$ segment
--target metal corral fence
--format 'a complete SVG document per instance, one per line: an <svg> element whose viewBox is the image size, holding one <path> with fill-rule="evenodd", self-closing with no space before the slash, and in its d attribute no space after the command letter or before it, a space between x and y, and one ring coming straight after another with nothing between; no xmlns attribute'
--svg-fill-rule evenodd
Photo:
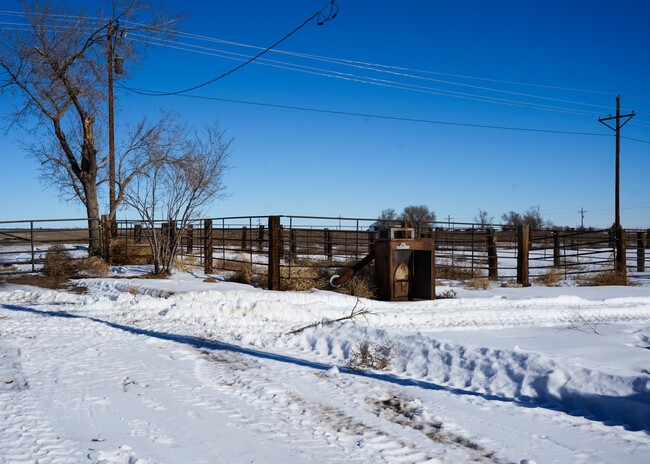
<svg viewBox="0 0 650 464"><path fill-rule="evenodd" d="M201 265L208 272L236 273L247 272L252 274L256 281L266 284L273 276L269 276L269 269L275 267L282 288L282 282L295 277L319 279L336 273L360 260L370 252L381 227L401 225L379 222L375 219L361 218L296 216L247 216L218 218L194 221L183 231L181 254L190 262ZM416 223L412 225L418 236L434 238L436 251L436 270L438 278L459 279L486 277L491 279L514 280L524 283L554 271L565 278L586 274L613 271L616 267L616 238L611 229L549 229L526 231L526 241L521 237L522 230L496 225L485 228L475 224L455 224L451 228L445 223ZM625 234L627 270L633 272L644 272L649 261L645 250L650 246L648 230L628 230ZM117 237L132 237L126 242L132 247L147 247L143 225L132 221L119 221ZM304 269L311 269L316 271L308 274Z"/></svg>
<svg viewBox="0 0 650 464"><path fill-rule="evenodd" d="M366 218L294 216L243 216L192 220L180 231L175 223L160 222L153 225L157 230L182 235L178 264L201 266L208 273L238 274L249 273L255 281L271 288L284 288L283 282L298 275L302 278L321 279L357 262L369 253L381 227L397 225ZM413 223L418 236L434 237L436 252L436 271L438 279L465 279L482 277L526 283L550 272L560 273L565 278L582 274L615 270L616 264L616 238L611 229L549 229L524 231L497 225L483 227L477 224ZM73 252L74 257L87 257L88 220L84 219L0 222L0 271L8 273L37 271L42 265L44 254L50 245L60 243ZM150 251L148 239L152 227L140 221L120 220L110 225L103 224L104 254L115 264L148 264ZM649 261L646 250L650 245L648 230L629 230L623 235L626 246L625 262L629 272L645 272Z"/></svg>
<svg viewBox="0 0 650 464"><path fill-rule="evenodd" d="M90 224L94 227L96 231L100 231L100 220L92 221L85 219L24 220L20 221L0 221L0 274L5 275L36 272L42 268L47 250L54 245L58 245L70 252L73 259L82 259L88 257L88 247Z"/></svg>

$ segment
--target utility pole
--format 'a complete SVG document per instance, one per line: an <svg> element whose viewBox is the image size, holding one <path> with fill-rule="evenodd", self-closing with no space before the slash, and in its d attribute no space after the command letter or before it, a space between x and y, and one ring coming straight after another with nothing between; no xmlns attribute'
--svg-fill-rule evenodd
<svg viewBox="0 0 650 464"><path fill-rule="evenodd" d="M109 158L109 211L111 223L111 231L114 231L113 223L115 220L116 200L115 187L115 151L114 128L114 74L122 74L122 61L121 57L115 55L115 40L116 36L119 31L119 22L111 20L107 29L107 58L108 80L108 118Z"/></svg>
<svg viewBox="0 0 650 464"><path fill-rule="evenodd" d="M631 118L635 116L634 112L624 115L620 115L620 94L616 99L616 115L612 116L599 118L599 122L611 129L615 131L616 140L615 145L616 154L615 167L615 213L614 232L616 235L616 267L617 271L625 273L625 244L620 219L620 130ZM607 121L615 120L615 126L611 126Z"/></svg>
<svg viewBox="0 0 650 464"><path fill-rule="evenodd" d="M579 212L581 215L581 229L584 229L584 216L587 211L586 211L581 207L580 211Z"/></svg>
<svg viewBox="0 0 650 464"><path fill-rule="evenodd" d="M616 99L616 116L612 116L599 118L599 122L600 122L609 128L615 131L616 139L616 149L615 172L615 227L621 227L620 218L620 129L635 115L634 110L631 114L621 115L620 112L620 95L618 95ZM607 123L612 120L615 120L616 122L614 127ZM625 119L625 121L621 125L621 119Z"/></svg>
<svg viewBox="0 0 650 464"><path fill-rule="evenodd" d="M448 230L451 230L451 221L455 218L450 217L449 213L447 217L448 223Z"/></svg>

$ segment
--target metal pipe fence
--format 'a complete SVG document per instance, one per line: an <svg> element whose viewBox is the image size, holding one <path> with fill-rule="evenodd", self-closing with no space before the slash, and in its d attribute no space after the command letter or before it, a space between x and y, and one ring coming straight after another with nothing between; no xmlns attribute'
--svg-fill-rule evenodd
<svg viewBox="0 0 650 464"><path fill-rule="evenodd" d="M192 220L181 230L173 223L158 220L152 224L131 220L117 220L110 227L110 245L113 264L147 264L147 256L151 251L149 239L153 233L168 233L181 234L178 265L200 266L207 270L231 276L247 272L250 279L264 285L269 276L270 252L273 245L267 216L241 216ZM332 275L362 259L370 252L382 226L398 225L365 218L300 216L279 216L279 248L280 280L287 280L299 275L304 278L320 279L325 275ZM517 230L503 225L483 226L476 224L428 222L411 224L418 236L434 238L437 278L455 278L465 279L485 277L502 280L517 279L518 264L521 260ZM615 269L616 239L611 229L544 229L530 231L526 258L531 279L540 278L550 272L559 272L566 278L597 272L608 272ZM89 230L87 219L0 221L0 273L5 274L39 271L47 249L54 244L61 244L78 258L86 257ZM624 233L627 269L630 273L645 272L648 266L649 230L635 230ZM307 268L315 269L309 276L303 271Z"/></svg>

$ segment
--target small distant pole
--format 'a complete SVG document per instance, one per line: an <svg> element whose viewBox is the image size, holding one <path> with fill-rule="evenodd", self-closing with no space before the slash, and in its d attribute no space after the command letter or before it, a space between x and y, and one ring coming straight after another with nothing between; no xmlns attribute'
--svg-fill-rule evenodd
<svg viewBox="0 0 650 464"><path fill-rule="evenodd" d="M451 230L451 221L455 218L450 217L450 215L447 216L448 224L448 230Z"/></svg>
<svg viewBox="0 0 650 464"><path fill-rule="evenodd" d="M584 217L586 212L581 206L581 208L579 212L581 215L581 229L584 229Z"/></svg>

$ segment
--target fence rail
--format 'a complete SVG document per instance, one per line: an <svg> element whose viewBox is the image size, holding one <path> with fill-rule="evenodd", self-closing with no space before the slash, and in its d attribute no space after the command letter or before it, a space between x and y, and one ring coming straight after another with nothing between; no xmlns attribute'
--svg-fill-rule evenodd
<svg viewBox="0 0 650 464"><path fill-rule="evenodd" d="M371 251L380 225L376 219L299 216L245 216L216 218L191 221L180 231L175 224L159 221L153 227L181 234L180 257L189 263L203 266L206 272L237 273L245 266L260 281L272 288L282 287L282 283L306 267L320 270L316 275L331 274L360 260ZM525 240L520 229L497 226L484 227L474 224L418 223L412 225L419 235L434 238L437 278L473 278L482 277L527 283L552 271L561 273L566 278L588 273L616 270L616 240L623 240L625 244L624 262L629 272L645 272L648 264L647 250L650 246L650 230L626 230L620 238L610 229L548 229L527 231ZM0 222L0 274L39 271L49 245L60 243L78 257L87 257L88 223L87 219L67 219L63 220ZM130 262L141 256L145 263L149 248L148 238L152 232L151 226L140 221L120 220L102 228L105 255L115 263Z"/></svg>

